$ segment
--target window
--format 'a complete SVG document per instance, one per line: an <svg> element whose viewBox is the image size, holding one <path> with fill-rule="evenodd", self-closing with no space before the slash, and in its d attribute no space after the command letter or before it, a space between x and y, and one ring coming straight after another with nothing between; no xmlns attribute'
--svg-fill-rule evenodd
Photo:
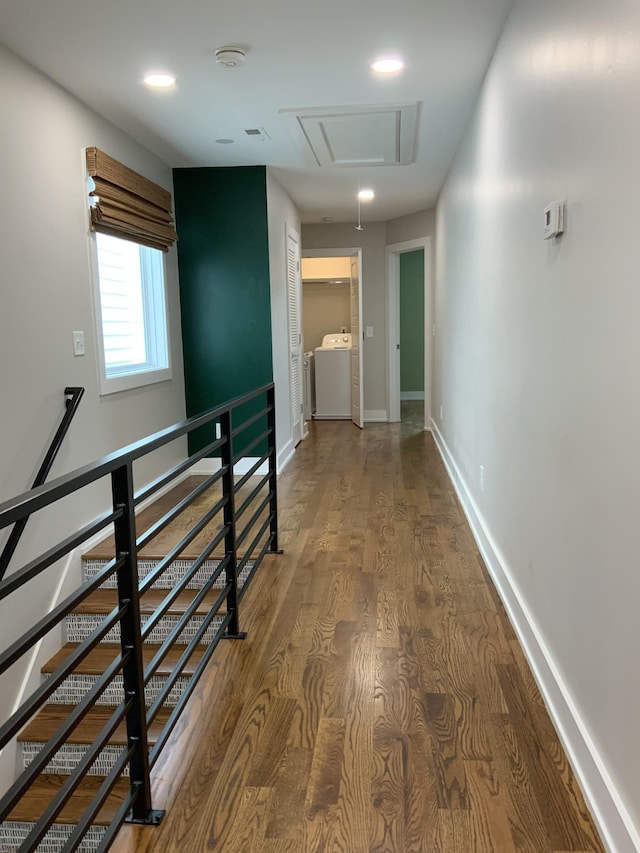
<svg viewBox="0 0 640 853"><path fill-rule="evenodd" d="M164 267L163 256L177 239L171 211L171 193L95 147L88 147L86 153L91 232L95 232L94 249L95 306L100 372L100 391L102 395L165 380L171 379L166 317Z"/></svg>
<svg viewBox="0 0 640 853"><path fill-rule="evenodd" d="M99 345L100 389L102 395L171 378L167 332L163 254L160 250L102 233L95 233L96 261L96 314Z"/></svg>

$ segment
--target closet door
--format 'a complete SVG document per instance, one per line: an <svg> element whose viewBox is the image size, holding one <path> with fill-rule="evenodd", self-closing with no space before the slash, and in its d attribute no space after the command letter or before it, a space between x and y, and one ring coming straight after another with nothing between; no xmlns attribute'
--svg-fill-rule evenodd
<svg viewBox="0 0 640 853"><path fill-rule="evenodd" d="M291 425L293 444L297 445L303 436L303 406L302 391L303 361L300 304L301 300L300 251L300 239L298 233L287 225L286 233L287 280L289 344Z"/></svg>

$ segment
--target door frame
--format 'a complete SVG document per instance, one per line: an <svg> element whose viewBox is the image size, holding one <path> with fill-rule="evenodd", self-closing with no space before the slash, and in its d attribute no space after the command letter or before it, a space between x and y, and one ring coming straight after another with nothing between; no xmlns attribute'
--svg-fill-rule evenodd
<svg viewBox="0 0 640 853"><path fill-rule="evenodd" d="M362 251L356 251L350 257L350 304L351 330L353 334L354 298L354 281L357 281L357 305L358 327L357 354L357 367L356 371L358 383L358 415L357 420L354 413L353 387L354 367L353 338L352 333L352 350L350 364L351 389L352 393L351 418L352 422L361 430L364 425L364 397L363 374L363 359L364 331L362 327L362 317L363 313L362 306ZM357 273L357 277L353 275L354 263Z"/></svg>
<svg viewBox="0 0 640 853"><path fill-rule="evenodd" d="M424 410L424 429L429 431L431 422L431 390L433 342L436 328L433 324L432 285L432 237L426 236L418 239L386 245L387 293L387 371L389 403L388 421L393 422L400 422L400 362L398 345L400 341L400 255L419 249L424 249L424 360L425 391Z"/></svg>
<svg viewBox="0 0 640 853"><path fill-rule="evenodd" d="M364 367L363 338L364 334L363 317L363 277L362 258L363 252L362 247L353 247L327 248L301 248L301 258L312 257L351 257L357 254L358 258L359 286L359 320L361 337L359 349L360 386L363 403L364 406ZM364 409L361 409L361 416L364 424Z"/></svg>

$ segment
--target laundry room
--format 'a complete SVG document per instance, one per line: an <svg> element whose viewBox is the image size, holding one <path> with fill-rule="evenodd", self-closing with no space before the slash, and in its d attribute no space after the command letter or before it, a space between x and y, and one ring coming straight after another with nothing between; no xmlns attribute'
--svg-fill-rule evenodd
<svg viewBox="0 0 640 853"><path fill-rule="evenodd" d="M349 257L304 257L301 264L304 363L305 369L305 421L313 417L318 419L351 418L350 338L351 322L350 285L351 263Z"/></svg>

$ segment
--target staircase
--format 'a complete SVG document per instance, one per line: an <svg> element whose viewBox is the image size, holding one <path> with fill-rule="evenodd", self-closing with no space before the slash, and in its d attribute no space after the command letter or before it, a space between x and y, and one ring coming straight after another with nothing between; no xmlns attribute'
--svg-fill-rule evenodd
<svg viewBox="0 0 640 853"><path fill-rule="evenodd" d="M47 613L26 614L21 636L12 637L0 652L0 677L22 660L22 672L27 671L26 657L49 632L63 627L66 643L42 668L42 682L0 725L0 750L17 738L23 768L0 799L0 853L18 851L48 853L107 850L128 814L139 823L156 824L162 816L154 807L150 772L221 638L242 639L240 600L266 553L278 553L274 384L270 383L163 430L0 505L0 531L23 529L30 516L72 495L81 504L83 489L110 484L112 507L90 523L42 546L40 555L0 576L0 603L9 609L22 589L21 609L29 587L61 560L84 549L82 585ZM135 463L169 443L194 435L198 449L152 482L136 490ZM207 457L219 458L213 474L191 476L194 465ZM113 534L91 549L91 544L111 530ZM140 512L154 495L156 501Z"/></svg>
<svg viewBox="0 0 640 853"><path fill-rule="evenodd" d="M124 695L122 677L117 675L21 800L0 826L0 853L14 853L27 838L40 816L106 724ZM48 702L18 736L22 764L26 768L121 651L119 630L117 626L107 633L101 642L50 697ZM37 849L43 853L60 853L85 809L116 763L127 743L125 726L122 722L89 770L87 775ZM66 645L41 668L45 680L100 624L117 605L116 580L114 575L65 618ZM224 585L224 572L213 584L147 684L144 692L147 709L151 706L174 669L187 644L193 639ZM149 664L220 562L219 558L206 560L183 591L176 598L145 639L143 653L145 667ZM213 618L148 730L148 747L152 748L212 639L221 626L225 611L223 605L222 614ZM170 590L177 585L192 565L191 558L173 561L139 600L142 626L151 618ZM114 818L129 789L128 781L124 777L116 785L78 849L86 853L97 850L108 826ZM95 576L113 556L113 541L109 538L83 558L83 573L85 582ZM162 554L138 560L140 583L160 564ZM160 502L141 515L140 526L149 525L164 509ZM180 535L180 525L175 525L163 539L165 551L174 546ZM189 478L188 483L171 492L167 502L174 503L198 478ZM238 588L242 589L253 566L248 561L238 578ZM129 775L127 766L122 777Z"/></svg>

